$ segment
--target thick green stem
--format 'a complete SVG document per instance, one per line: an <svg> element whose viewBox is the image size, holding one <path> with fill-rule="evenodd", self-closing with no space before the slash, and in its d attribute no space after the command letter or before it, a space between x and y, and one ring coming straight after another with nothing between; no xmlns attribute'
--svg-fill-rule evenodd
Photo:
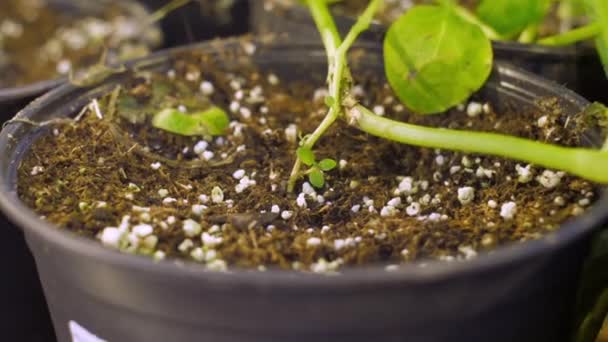
<svg viewBox="0 0 608 342"><path fill-rule="evenodd" d="M561 46L570 45L579 42L591 39L597 37L601 31L601 26L597 23L591 23L591 24L560 34L544 38L537 41L538 44L550 46Z"/></svg>
<svg viewBox="0 0 608 342"><path fill-rule="evenodd" d="M568 172L599 183L608 183L608 153L597 150L581 148L570 148L547 144L531 140L498 134L427 127L404 123L378 116L363 106L358 105L348 110L347 117L350 124L372 135L410 145L492 155L518 160Z"/></svg>
<svg viewBox="0 0 608 342"><path fill-rule="evenodd" d="M330 67L336 52L341 42L341 38L333 18L325 1L313 0L306 0L307 5L310 10L311 14L321 36L322 41L326 50L329 68Z"/></svg>

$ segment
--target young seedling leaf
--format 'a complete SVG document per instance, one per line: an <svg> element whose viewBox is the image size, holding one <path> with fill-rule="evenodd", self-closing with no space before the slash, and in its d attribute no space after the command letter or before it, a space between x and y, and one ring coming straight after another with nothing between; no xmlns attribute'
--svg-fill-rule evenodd
<svg viewBox="0 0 608 342"><path fill-rule="evenodd" d="M450 6L416 6L391 25L384 40L384 58L387 77L393 89L407 107L420 114L430 114L439 113L464 101L484 84L491 72L493 57L491 43L478 26L465 21L456 15Z"/></svg>
<svg viewBox="0 0 608 342"><path fill-rule="evenodd" d="M547 13L550 7L552 0L482 0L477 9L477 13L480 19L495 29L499 34L510 37L520 33L531 25L540 23Z"/></svg>
<svg viewBox="0 0 608 342"><path fill-rule="evenodd" d="M309 180L312 185L317 188L321 188L324 186L325 182L324 176L322 171L316 167L312 169L309 175Z"/></svg>
<svg viewBox="0 0 608 342"><path fill-rule="evenodd" d="M297 155L298 157L302 162L303 163L308 166L313 166L315 163L315 156L313 151L309 148L303 147L301 147L297 149Z"/></svg>
<svg viewBox="0 0 608 342"><path fill-rule="evenodd" d="M324 171L329 171L334 169L337 165L336 161L332 159L323 159L318 165L321 170Z"/></svg>
<svg viewBox="0 0 608 342"><path fill-rule="evenodd" d="M608 1L604 0L586 0L587 11L590 18L595 20L596 23L599 24L600 29L600 33L596 40L596 46L602 62L607 78L608 76Z"/></svg>
<svg viewBox="0 0 608 342"><path fill-rule="evenodd" d="M218 107L212 107L204 111L201 111L190 114L181 112L176 109L170 108L161 110L153 117L152 124L154 127L176 134L186 136L219 135L224 134L229 125L229 118L225 111Z"/></svg>

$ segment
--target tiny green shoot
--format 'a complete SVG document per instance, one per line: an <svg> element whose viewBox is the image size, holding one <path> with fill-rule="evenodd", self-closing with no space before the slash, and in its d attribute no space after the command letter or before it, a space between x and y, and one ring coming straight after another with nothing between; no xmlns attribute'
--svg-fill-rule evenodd
<svg viewBox="0 0 608 342"><path fill-rule="evenodd" d="M172 108L167 108L162 110L155 114L152 120L153 127L167 131L176 134L186 136L215 136L224 134L229 125L229 118L225 111L218 107L212 107L206 110L189 113L183 113L176 109Z"/></svg>
<svg viewBox="0 0 608 342"><path fill-rule="evenodd" d="M313 151L306 147L301 147L297 149L297 155L304 165L308 166L309 168L304 174L308 175L308 179L313 186L317 188L323 188L325 184L325 177L324 173L332 170L336 168L337 164L335 160L327 158L322 160L319 162L316 161L316 157Z"/></svg>

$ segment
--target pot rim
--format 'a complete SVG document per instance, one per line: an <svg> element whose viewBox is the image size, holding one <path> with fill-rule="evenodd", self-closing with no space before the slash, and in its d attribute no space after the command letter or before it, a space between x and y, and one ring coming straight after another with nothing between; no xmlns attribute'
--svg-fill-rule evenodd
<svg viewBox="0 0 608 342"><path fill-rule="evenodd" d="M102 246L98 241L73 235L39 218L37 214L18 199L13 185L8 180L11 174L5 174L0 181L0 209L29 236L34 236L61 249L67 249L73 254L100 259L116 267L129 269L138 272L150 272L176 278L180 277L223 285L238 286L271 287L278 290L340 290L364 285L373 286L394 286L405 283L433 283L509 265L525 259L532 259L552 254L559 248L580 240L608 220L608 193L603 191L601 198L582 215L564 223L555 232L544 235L541 239L502 246L487 253L481 253L474 259L449 263L432 260L425 261L426 267L421 267L415 263L401 264L396 271L386 272L384 264L341 268L339 277L276 269L270 269L265 272L245 269L230 268L227 273L209 271L197 263L179 259L180 265L176 265L175 259L162 260L157 262L148 257L127 254ZM584 98L558 84L502 62L496 62L495 68L502 74L524 80L528 83L558 90L563 98L583 108L590 104ZM35 100L18 113L17 117L28 117L38 112L47 105L77 89L74 85L63 84ZM162 60L171 54L218 45L216 40L160 51L146 57L126 64L132 67L142 60ZM0 133L0 149L16 143L10 138L22 124L5 126ZM305 49L320 46L316 44L280 44L273 47L285 48L294 47ZM12 160L8 173L14 173L17 160ZM237 39L228 39L223 42L240 44ZM6 152L1 156L6 159Z"/></svg>
<svg viewBox="0 0 608 342"><path fill-rule="evenodd" d="M0 87L0 105L7 104L33 97L44 93L54 88L67 81L68 77L56 77L55 79L43 80L23 85L4 88ZM96 0L93 6L98 6L110 3L114 3L124 8L125 13L134 18L138 18L142 19L151 12L146 5L136 0ZM91 2L87 0L72 0L67 3L73 6L84 12L91 8ZM67 2L64 0L47 0L51 4L59 5ZM151 24L155 27L160 30L159 24Z"/></svg>

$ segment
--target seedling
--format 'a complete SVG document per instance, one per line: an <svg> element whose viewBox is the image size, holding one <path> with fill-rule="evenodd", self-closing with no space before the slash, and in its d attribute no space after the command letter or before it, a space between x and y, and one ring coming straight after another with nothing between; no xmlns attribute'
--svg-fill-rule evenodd
<svg viewBox="0 0 608 342"><path fill-rule="evenodd" d="M337 162L332 159L324 159L319 162L316 161L316 157L314 153L311 149L305 147L301 147L297 149L297 157L301 160L303 164L310 168L304 173L308 175L308 178L310 182L314 187L321 188L325 185L325 178L324 173L332 170L337 167Z"/></svg>

